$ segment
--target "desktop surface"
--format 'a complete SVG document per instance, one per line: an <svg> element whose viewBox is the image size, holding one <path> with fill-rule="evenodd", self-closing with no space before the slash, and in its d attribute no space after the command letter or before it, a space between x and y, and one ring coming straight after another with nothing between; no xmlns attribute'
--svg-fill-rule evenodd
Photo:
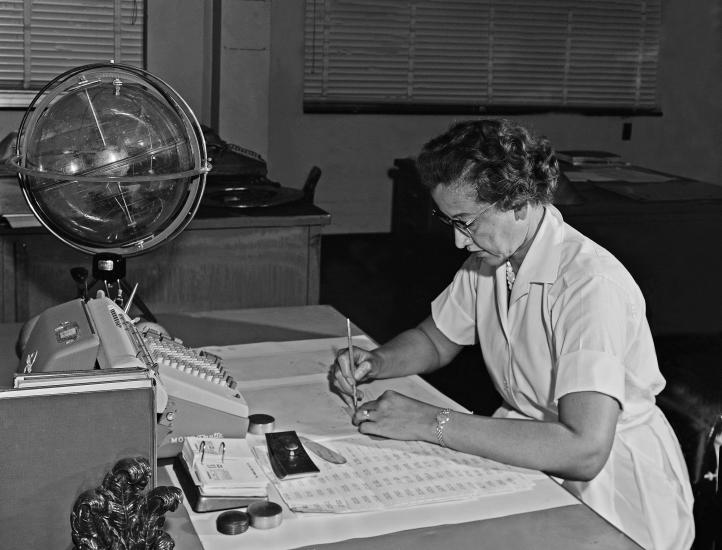
<svg viewBox="0 0 722 550"><path fill-rule="evenodd" d="M479 521L445 522L441 519L438 525L388 532L372 536L351 536L347 539L328 543L304 545L294 538L283 541L283 548L410 548L499 549L511 550L518 549L636 549L641 548L579 501L572 500L572 504L519 513L512 513ZM187 347L218 346L263 342L281 342L339 337L345 332L345 317L329 306L300 306L285 308L265 308L198 313L158 315L159 321L175 336L182 339ZM204 547L196 534L185 506L166 515L166 527L174 539L179 550L199 549ZM11 376L15 364L14 343L20 324L0 324L0 356L5 357L2 384ZM158 485L168 484L170 480L167 468L158 467ZM542 484L546 490L558 491L566 497L566 491L547 478ZM239 547L250 548L242 534L232 542ZM362 332L354 327L354 336ZM409 509L407 514L415 514L415 509Z"/></svg>
<svg viewBox="0 0 722 550"><path fill-rule="evenodd" d="M647 315L654 336L701 334L712 335L722 333L722 287L718 282L722 267L722 254L710 254L709 246L722 231L722 182L706 183L635 166L609 167L573 167L561 162L562 174L554 200L565 221L617 257L632 275L645 296ZM409 240L409 248L422 239L426 244L425 253L428 258L433 253L428 246L453 247L452 229L433 219L431 199L421 184L412 159L395 159L396 170L392 172L394 187L392 231L397 238ZM619 175L598 174L602 170L618 170ZM700 261L704 257L704 269L694 269ZM433 235L443 240L434 246Z"/></svg>

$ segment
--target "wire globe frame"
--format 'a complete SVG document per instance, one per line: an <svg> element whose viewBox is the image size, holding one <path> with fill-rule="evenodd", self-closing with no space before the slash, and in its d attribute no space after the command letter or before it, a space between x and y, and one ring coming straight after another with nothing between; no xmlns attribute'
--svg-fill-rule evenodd
<svg viewBox="0 0 722 550"><path fill-rule="evenodd" d="M135 67L111 63L99 63L81 66L65 72L52 80L38 92L28 108L21 122L17 138L16 155L6 163L17 172L21 189L29 208L46 229L65 244L88 254L107 253L132 256L144 253L178 236L192 220L200 204L205 186L207 173L211 170L202 129L192 110L177 92L165 82L147 71ZM160 155L172 153L177 144L164 145L157 149L150 149L130 158L115 158L111 149L101 166L95 166L58 170L51 167L34 165L28 158L29 137L34 137L35 124L50 113L57 102L79 92L85 92L92 114L96 115L87 89L99 86L111 86L117 96L134 86L143 90L160 105L162 100L181 124L190 149L188 165L179 171L154 173L152 169L140 174L127 174L129 163L141 161ZM56 222L57 214L52 207L38 198L37 194L54 187L80 185L116 186L119 194L114 197L122 209L118 195L125 201L124 190L129 185L167 184L173 186L174 181L182 185L173 212L163 212L163 222L152 228L129 228L125 235L96 240L92 228L83 228L84 233L71 231ZM96 117L95 122L102 138L101 125ZM157 200L152 203L165 206L164 201ZM99 228L103 228L102 220L95 220Z"/></svg>

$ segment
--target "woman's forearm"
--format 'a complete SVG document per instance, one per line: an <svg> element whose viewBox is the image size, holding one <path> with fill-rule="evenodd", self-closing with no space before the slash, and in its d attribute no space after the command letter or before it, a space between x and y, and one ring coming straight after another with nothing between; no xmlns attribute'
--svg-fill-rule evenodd
<svg viewBox="0 0 722 550"><path fill-rule="evenodd" d="M424 333L418 328L413 328L401 333L373 352L379 360L379 371L375 374L375 378L390 378L416 374L421 374L433 371L441 366L436 350Z"/></svg>
<svg viewBox="0 0 722 550"><path fill-rule="evenodd" d="M595 392L580 392L563 396L560 402L560 415L558 421L546 421L482 417L455 412L444 428L443 438L448 446L457 450L482 456L505 463L539 470L568 479L591 480L605 464L611 449L620 408L618 402L610 396Z"/></svg>
<svg viewBox="0 0 722 550"><path fill-rule="evenodd" d="M606 460L606 456L601 456L597 448L587 442L584 438L559 422L542 422L534 420L502 419L458 414L454 413L453 420L445 426L443 438L449 447L464 452L481 456L512 465L539 470L568 479L586 480L594 477Z"/></svg>
<svg viewBox="0 0 722 550"><path fill-rule="evenodd" d="M415 328L404 331L373 352L378 357L380 368L374 377L381 378L389 378L415 374L421 374L431 372L445 365L458 354L463 347L448 340L436 327L431 318L427 318Z"/></svg>

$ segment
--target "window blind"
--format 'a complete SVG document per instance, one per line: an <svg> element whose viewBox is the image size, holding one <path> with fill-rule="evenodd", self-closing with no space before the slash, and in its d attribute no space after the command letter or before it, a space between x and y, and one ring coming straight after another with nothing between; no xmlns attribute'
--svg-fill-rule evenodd
<svg viewBox="0 0 722 550"><path fill-rule="evenodd" d="M340 111L375 112L436 112L455 111L488 112L552 110L648 113L658 112L656 86L661 18L661 0L381 0L306 0L304 39L304 105L306 112Z"/></svg>
<svg viewBox="0 0 722 550"><path fill-rule="evenodd" d="M144 0L3 0L0 4L0 90L37 90L53 78L70 69L84 64L113 61L142 68L144 63Z"/></svg>

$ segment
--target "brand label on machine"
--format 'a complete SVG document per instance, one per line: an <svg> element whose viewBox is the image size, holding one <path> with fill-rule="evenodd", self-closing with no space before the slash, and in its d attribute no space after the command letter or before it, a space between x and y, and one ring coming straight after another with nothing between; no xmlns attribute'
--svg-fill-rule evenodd
<svg viewBox="0 0 722 550"><path fill-rule="evenodd" d="M78 340L80 333L80 329L78 323L74 321L65 321L56 326L54 330L55 338L59 344L70 344Z"/></svg>

